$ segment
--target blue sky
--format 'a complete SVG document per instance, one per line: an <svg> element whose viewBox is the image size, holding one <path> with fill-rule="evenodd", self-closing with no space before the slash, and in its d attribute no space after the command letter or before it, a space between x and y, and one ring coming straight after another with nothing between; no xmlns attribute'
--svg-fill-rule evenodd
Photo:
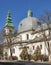
<svg viewBox="0 0 51 65"><path fill-rule="evenodd" d="M27 17L27 12L30 8L33 12L33 16L38 18L38 16L39 18L41 14L42 15L44 11L48 11L51 10L51 0L0 0L0 30L2 30L6 22L6 18L7 16L8 10L10 10L12 18L12 20L16 30L17 30L18 25L21 20L26 17Z"/></svg>

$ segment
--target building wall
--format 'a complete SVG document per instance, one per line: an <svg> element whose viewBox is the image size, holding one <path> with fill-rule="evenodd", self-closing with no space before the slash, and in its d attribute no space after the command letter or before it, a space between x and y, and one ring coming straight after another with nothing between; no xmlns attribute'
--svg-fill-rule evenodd
<svg viewBox="0 0 51 65"><path fill-rule="evenodd" d="M16 42L21 41L34 40L38 38L36 37L42 38L43 36L43 32L36 33L34 34L30 34L33 32L31 31L27 32L21 33L18 35L17 35L14 41ZM39 46L42 45L41 54L45 54L48 55L47 46L46 48L47 41L45 45L45 43L44 40L43 42L31 43L29 44L28 42L27 45L24 45L27 43L23 43L23 46L27 46L30 48L28 50L29 54L33 54L37 46L41 47ZM11 47L15 49L15 53L13 53L13 56L17 56L19 60L21 59L20 56L19 56L22 50L23 49L18 49L21 47L17 45L19 44L15 45L17 46L13 45L15 46ZM48 30L45 31L46 37L49 33ZM7 50L8 54L9 56L10 54L10 53L8 49L7 48L8 52ZM29 39L27 39L27 33L29 35ZM49 42L50 44L51 42L51 41ZM34 45L34 50L33 48ZM21 37L20 38L20 36L21 36Z"/></svg>
<svg viewBox="0 0 51 65"><path fill-rule="evenodd" d="M24 32L20 34L22 38L22 42L23 41L27 40L27 34L29 35L29 39L28 40L31 40L32 39L31 32L31 31L27 32Z"/></svg>

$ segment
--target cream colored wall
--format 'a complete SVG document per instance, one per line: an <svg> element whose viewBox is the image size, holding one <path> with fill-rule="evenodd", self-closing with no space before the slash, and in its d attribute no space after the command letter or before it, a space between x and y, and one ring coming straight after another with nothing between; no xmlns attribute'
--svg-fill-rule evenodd
<svg viewBox="0 0 51 65"><path fill-rule="evenodd" d="M21 48L19 46L15 46L14 49L15 49L15 53L13 53L13 56L17 56L19 60L21 59L20 56L20 52L21 54L22 49L18 49Z"/></svg>
<svg viewBox="0 0 51 65"><path fill-rule="evenodd" d="M28 48L29 51L32 50L32 54L33 54L37 46L41 47L39 46L42 45L41 54L45 54L48 55L47 47L46 47L44 42L38 42L40 43L35 43L27 45L28 47L29 45L29 50ZM34 45L34 50L33 48Z"/></svg>
<svg viewBox="0 0 51 65"><path fill-rule="evenodd" d="M5 58L5 52L7 52L9 58L10 54L10 49L8 48L4 48L3 52L4 51L3 53Z"/></svg>
<svg viewBox="0 0 51 65"><path fill-rule="evenodd" d="M6 35L8 35L10 33L10 29L14 35L14 28L6 27L4 29Z"/></svg>
<svg viewBox="0 0 51 65"><path fill-rule="evenodd" d="M29 40L33 39L32 38L31 31L27 32L25 32L20 34L22 38L23 41L27 40L27 38L26 34L30 35L29 36Z"/></svg>
<svg viewBox="0 0 51 65"><path fill-rule="evenodd" d="M31 51L31 54L33 54L34 51L35 51L36 47L42 45L41 54L45 54L48 55L48 52L46 46L44 42L32 43L27 45L27 46L29 46L28 52ZM36 35L37 37L40 37L40 36L43 37L42 32L34 34L32 36L31 31L19 34L18 37L15 38L18 39L18 37L20 38L20 35L22 37L22 41L26 41L27 39L26 39L27 37L26 37L26 34L29 34L29 40L35 39ZM16 45L16 46L13 46L15 48L15 53L13 53L13 56L17 56L19 59L20 60L19 54L20 55L21 51L23 50L18 48L20 48L20 46ZM48 33L48 30L45 31L45 34L47 34L48 35L49 33ZM7 51L9 56L10 55L10 52L9 51ZM35 46L35 49L33 50L33 46ZM16 40L17 42L18 40ZM21 39L20 39L21 40ZM51 42L50 42L51 43ZM8 49L7 49L8 50Z"/></svg>

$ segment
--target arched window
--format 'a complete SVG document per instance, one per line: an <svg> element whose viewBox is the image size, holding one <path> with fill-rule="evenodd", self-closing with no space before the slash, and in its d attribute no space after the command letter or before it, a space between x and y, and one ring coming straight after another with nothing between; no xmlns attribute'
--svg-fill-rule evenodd
<svg viewBox="0 0 51 65"><path fill-rule="evenodd" d="M49 48L49 42L47 42L48 46Z"/></svg>
<svg viewBox="0 0 51 65"><path fill-rule="evenodd" d="M22 28L22 22L20 25L20 28Z"/></svg>
<svg viewBox="0 0 51 65"><path fill-rule="evenodd" d="M33 51L35 47L33 45Z"/></svg>
<svg viewBox="0 0 51 65"><path fill-rule="evenodd" d="M29 35L27 34L26 33L27 39L28 40L29 39Z"/></svg>
<svg viewBox="0 0 51 65"><path fill-rule="evenodd" d="M42 45L40 45L40 49L42 49Z"/></svg>

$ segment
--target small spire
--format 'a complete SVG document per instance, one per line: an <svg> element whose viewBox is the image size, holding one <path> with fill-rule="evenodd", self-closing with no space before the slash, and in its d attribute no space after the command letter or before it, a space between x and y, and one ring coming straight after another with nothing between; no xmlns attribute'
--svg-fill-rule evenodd
<svg viewBox="0 0 51 65"><path fill-rule="evenodd" d="M11 17L11 14L9 9L8 13L8 17Z"/></svg>
<svg viewBox="0 0 51 65"><path fill-rule="evenodd" d="M12 22L11 14L10 11L8 11L7 20L6 22Z"/></svg>
<svg viewBox="0 0 51 65"><path fill-rule="evenodd" d="M32 17L33 16L33 12L30 10L28 10L28 17Z"/></svg>
<svg viewBox="0 0 51 65"><path fill-rule="evenodd" d="M8 16L7 14L6 22L5 26L15 27L14 26L12 22L11 14L9 10L8 12Z"/></svg>

